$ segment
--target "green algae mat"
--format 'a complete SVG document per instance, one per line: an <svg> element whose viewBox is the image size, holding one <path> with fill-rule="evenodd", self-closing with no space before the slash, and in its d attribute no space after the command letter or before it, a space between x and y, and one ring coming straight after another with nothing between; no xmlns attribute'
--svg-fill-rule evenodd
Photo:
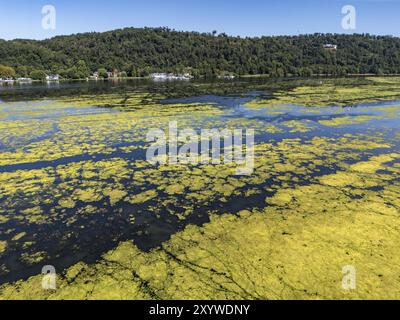
<svg viewBox="0 0 400 320"><path fill-rule="evenodd" d="M81 83L0 88L0 299L233 299L256 300L279 299L400 299L400 78L386 78L289 80L278 82L270 80L249 80L179 83L121 82ZM154 165L145 160L150 144L145 137L150 129L167 130L172 120L181 128L255 130L253 174L239 176L233 163L163 164ZM54 268L54 287L44 287L42 270L46 265Z"/></svg>

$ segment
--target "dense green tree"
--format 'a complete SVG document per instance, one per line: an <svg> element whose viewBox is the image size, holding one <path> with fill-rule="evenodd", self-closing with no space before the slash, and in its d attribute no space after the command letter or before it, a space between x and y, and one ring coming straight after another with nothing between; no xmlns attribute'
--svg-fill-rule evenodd
<svg viewBox="0 0 400 320"><path fill-rule="evenodd" d="M27 77L29 74L28 68L25 66L17 66L16 72L18 76L23 77Z"/></svg>
<svg viewBox="0 0 400 320"><path fill-rule="evenodd" d="M104 78L104 79L108 78L108 74L106 69L105 68L102 68L98 69L98 74L100 78Z"/></svg>
<svg viewBox="0 0 400 320"><path fill-rule="evenodd" d="M45 80L47 75L46 74L44 71L40 70L33 70L30 74L30 78L32 78L34 80Z"/></svg>
<svg viewBox="0 0 400 320"><path fill-rule="evenodd" d="M81 60L79 60L77 64L76 71L76 78L80 78L81 79L89 77L90 73L90 69L87 66L85 61Z"/></svg>
<svg viewBox="0 0 400 320"><path fill-rule="evenodd" d="M81 75L76 66L75 66L66 70L64 76L69 79L81 79Z"/></svg>
<svg viewBox="0 0 400 320"><path fill-rule="evenodd" d="M15 70L11 67L6 66L2 65L0 65L0 78L12 78L16 76L16 74Z"/></svg>

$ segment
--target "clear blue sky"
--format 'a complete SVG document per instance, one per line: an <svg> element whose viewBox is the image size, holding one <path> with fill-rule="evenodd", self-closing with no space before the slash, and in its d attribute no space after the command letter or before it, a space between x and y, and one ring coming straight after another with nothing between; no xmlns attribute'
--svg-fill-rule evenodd
<svg viewBox="0 0 400 320"><path fill-rule="evenodd" d="M318 32L387 34L400 36L400 0L78 0L0 0L0 38L5 39L24 38L41 39L51 37L55 35L94 31L105 31L123 27L151 27L166 26L179 30L209 32L215 30L232 35L247 36L301 34ZM357 10L357 29L351 32L342 29L341 24L342 15L341 8L349 4L354 6ZM48 4L54 5L57 11L57 27L55 31L42 29L41 24L42 16L41 7Z"/></svg>

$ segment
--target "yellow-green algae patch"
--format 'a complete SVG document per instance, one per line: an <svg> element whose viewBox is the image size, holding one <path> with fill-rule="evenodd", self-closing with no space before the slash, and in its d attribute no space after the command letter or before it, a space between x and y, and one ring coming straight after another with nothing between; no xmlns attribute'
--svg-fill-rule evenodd
<svg viewBox="0 0 400 320"><path fill-rule="evenodd" d="M14 241L18 241L24 237L26 236L26 232L22 232L16 235L11 239Z"/></svg>
<svg viewBox="0 0 400 320"><path fill-rule="evenodd" d="M31 265L39 263L45 259L46 257L46 252L40 251L42 252L37 252L32 254L26 253L22 254L22 256L21 258L26 264Z"/></svg>
<svg viewBox="0 0 400 320"><path fill-rule="evenodd" d="M400 199L398 177L400 169L396 152L365 158L378 148L380 152L393 147L381 134L350 134L337 137L290 138L256 145L255 171L251 176L237 177L235 165L166 166L154 167L142 160L124 159L130 152L147 147L134 144L144 141L144 128L167 128L170 120L179 120L179 127L204 126L230 128L247 127L256 129L256 133L306 133L314 128L310 121L284 121L285 130L273 124L249 119L217 119L223 112L213 105L161 105L153 102L144 107L141 102L149 96L130 96L124 103L119 95L99 96L97 100L93 96L78 97L76 103L82 106L107 105L129 110L124 112L83 115L76 114L56 120L11 121L1 125L2 132L11 132L7 137L8 151L1 153L0 165L38 164L42 161L58 161L70 157L78 157L77 162L51 166L47 168L0 173L0 189L6 210L0 214L0 222L14 219L24 224L64 223L68 227L77 223L79 217L104 213L110 219L121 212L120 204L148 205L147 212L159 218L166 211L183 221L199 207L206 208L215 203L224 203L241 199L245 202L253 196L269 192L263 208L218 215L210 210L211 222L203 227L190 226L159 247L147 253L141 251L131 242L122 243L95 264L87 265L82 262L59 274L58 291L48 292L41 290L41 276L0 287L0 299L230 299L399 298L398 260L399 224ZM301 99L312 106L316 100L325 105L328 101L323 91L331 90L333 100L354 95L354 101L367 98L366 89L324 88L314 96L307 98L310 88L295 91L296 97L286 98L278 97L276 103L299 103ZM355 292L346 292L341 289L342 267L354 264L362 281ZM42 263L48 254L33 246L34 242L25 242L21 260L28 264ZM324 124L335 126L369 121L368 117L358 115L353 119L337 118ZM9 234L10 240L25 240L12 229ZM393 116L399 108L391 108L384 116ZM281 108L270 107L271 113L282 114ZM109 156L107 160L95 160L96 155ZM14 133L23 143L13 143ZM330 170L330 174L320 175L323 170ZM128 220L135 223L135 217L131 215ZM45 207L54 203L54 207L49 210ZM24 210L15 210L21 204ZM378 115L374 119L383 119Z"/></svg>
<svg viewBox="0 0 400 320"><path fill-rule="evenodd" d="M135 105L126 105L123 112L108 112L74 113L68 116L62 115L52 118L0 121L0 139L8 149L1 151L0 166L34 163L42 161L55 161L67 157L78 156L84 154L94 155L98 153L109 154L117 150L112 146L127 143L133 144L145 141L147 131L151 128L160 128L167 127L169 122L179 120L180 125L184 126L195 121L203 121L208 118L222 115L223 111L211 104L186 104L166 105L154 103L143 104L141 98L135 99ZM101 97L85 96L77 98L84 106L107 105L107 99L114 100L122 99L120 95L109 94L104 96L104 102L100 103ZM59 102L53 102L43 108L43 112L49 112L60 109L63 103L62 97ZM69 106L73 105L77 110L77 101L73 100L69 102ZM132 146L121 148L133 148ZM144 147L136 146L136 149Z"/></svg>
<svg viewBox="0 0 400 320"><path fill-rule="evenodd" d="M157 197L158 195L157 191L153 190L149 190L139 194L135 195L132 196L127 199L127 201L133 204L137 204L144 203L153 199Z"/></svg>
<svg viewBox="0 0 400 320"><path fill-rule="evenodd" d="M71 209L75 207L76 205L75 201L71 200L73 199L66 198L64 199L60 199L58 203L59 203L60 206L65 208L69 208Z"/></svg>
<svg viewBox="0 0 400 320"><path fill-rule="evenodd" d="M105 189L104 194L109 197L111 205L113 206L124 198L127 194L127 192L122 190L106 190Z"/></svg>
<svg viewBox="0 0 400 320"><path fill-rule="evenodd" d="M5 216L1 215L0 216L0 224L1 224L5 223L9 221L9 218Z"/></svg>
<svg viewBox="0 0 400 320"><path fill-rule="evenodd" d="M44 224L51 225L60 222L70 226L77 225L79 216L111 214L118 205L128 204L152 206L146 209L159 218L166 211L182 220L193 213L200 206L208 206L217 202L228 203L232 197L250 198L254 195L263 191L274 192L280 187L296 184L300 181L320 182L313 174L318 173L318 166L330 167L339 166L347 169L348 165L343 165L343 161L358 161L362 153L370 150L391 148L388 143L378 135L372 136L360 134L347 135L337 138L315 137L307 141L299 139L285 139L276 143L264 143L255 145L255 169L253 175L241 177L235 175L236 166L231 164L188 166L182 165L155 167L142 160L129 160L118 158L96 161L89 160L37 170L20 170L8 173L0 173L0 191L7 197L3 200L5 221L15 220L21 225L35 225ZM338 177L342 177L343 183L349 184L349 177L354 177L353 183L365 187L378 186L379 182L366 176L355 175L355 169L347 173L324 177L326 184L338 184ZM45 205L53 205L51 210L45 209ZM389 171L396 167L384 167ZM249 192L248 186L252 186L253 192ZM269 187L264 186L268 182Z"/></svg>
<svg viewBox="0 0 400 320"><path fill-rule="evenodd" d="M344 117L340 117L329 120L320 120L319 123L325 126L341 126L346 125L357 124L372 121L380 118L378 117L380 116L342 116Z"/></svg>
<svg viewBox="0 0 400 320"><path fill-rule="evenodd" d="M382 155L373 157L368 161L355 164L350 167L351 170L364 173L372 173L370 174L376 173L376 171L385 169L384 164L392 161L396 159L400 158L400 154L386 154Z"/></svg>
<svg viewBox="0 0 400 320"><path fill-rule="evenodd" d="M391 167L385 165L385 164L400 158L400 154L385 154L383 155L371 157L369 161L359 162L350 166L348 171L342 171L334 174L323 176L320 180L322 184L331 186L340 187L351 186L361 188L368 188L378 186L382 186L383 182L394 179L392 175L379 174L375 173L379 170L384 170Z"/></svg>
<svg viewBox="0 0 400 320"><path fill-rule="evenodd" d="M384 298L398 298L400 293L397 276L399 261L396 248L389 240L399 240L399 236L390 228L385 229L388 233L383 240L376 228L386 225L383 217L357 212L355 218L347 214L329 214L301 215L298 211L284 214L270 210L265 212L243 212L239 218L230 216L214 217L211 223L203 228L189 227L182 233L177 235L160 249L147 254L140 252L132 243L123 243L115 250L104 256L102 261L92 266L79 266L79 271L74 271L75 267L71 268L66 275L72 273L76 276L71 283L63 279L57 292L50 294L40 290L40 277L35 277L27 281L3 288L2 298L99 299L242 299L275 299L294 298L299 299ZM352 292L344 291L341 286L342 267L350 264L357 266L361 281L357 290ZM365 252L365 246L370 246L372 251ZM315 237L320 238L319 242L313 241ZM383 263L393 266L388 268ZM379 254L385 250L384 255Z"/></svg>
<svg viewBox="0 0 400 320"><path fill-rule="evenodd" d="M5 252L5 251L7 248L7 242L5 241L0 241L0 254L4 252Z"/></svg>
<svg viewBox="0 0 400 320"><path fill-rule="evenodd" d="M397 245L400 240L400 185L394 176L390 181L378 175L374 178L384 189L379 191L366 190L361 184L338 189L336 185L316 184L281 189L273 196L266 199L267 206L263 209L244 210L237 215L226 214L221 216L211 215L211 222L202 227L189 226L182 232L176 234L159 248L144 254L130 242L121 243L116 249L106 254L98 263L91 265L80 263L68 269L58 282L59 288L53 293L41 289L39 276L0 287L0 299L400 299L400 253ZM357 289L348 291L342 288L342 268L349 264L357 269ZM396 156L391 154L386 157L372 157L371 161L379 161L383 166ZM366 173L349 169L351 173L362 177ZM321 178L322 182L327 179L330 175Z"/></svg>
<svg viewBox="0 0 400 320"><path fill-rule="evenodd" d="M87 188L89 189L79 190L75 190L73 198L83 202L95 202L99 201L104 197L99 193L102 192L94 189Z"/></svg>
<svg viewBox="0 0 400 320"><path fill-rule="evenodd" d="M271 112L281 113L273 110L274 106L291 105L297 105L310 107L341 106L355 105L360 103L393 100L400 98L400 83L399 77L394 78L368 78L370 83L353 85L339 80L323 80L318 84L306 86L300 86L288 91L280 91L274 92L273 97L268 100L264 99L252 101L246 104L248 107L257 109L264 108L272 108Z"/></svg>

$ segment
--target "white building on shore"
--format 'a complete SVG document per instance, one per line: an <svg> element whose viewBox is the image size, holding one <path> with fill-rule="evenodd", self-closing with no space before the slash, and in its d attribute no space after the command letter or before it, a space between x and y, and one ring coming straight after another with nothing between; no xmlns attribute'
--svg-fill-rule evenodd
<svg viewBox="0 0 400 320"><path fill-rule="evenodd" d="M0 83L5 84L12 84L16 81L12 78L0 78Z"/></svg>
<svg viewBox="0 0 400 320"><path fill-rule="evenodd" d="M190 74L182 74L184 75L176 74L158 73L154 73L149 76L155 81L159 81L178 80L189 80L193 78Z"/></svg>
<svg viewBox="0 0 400 320"><path fill-rule="evenodd" d="M46 75L46 81L58 81L60 80L60 76L57 74L49 74L51 75Z"/></svg>

